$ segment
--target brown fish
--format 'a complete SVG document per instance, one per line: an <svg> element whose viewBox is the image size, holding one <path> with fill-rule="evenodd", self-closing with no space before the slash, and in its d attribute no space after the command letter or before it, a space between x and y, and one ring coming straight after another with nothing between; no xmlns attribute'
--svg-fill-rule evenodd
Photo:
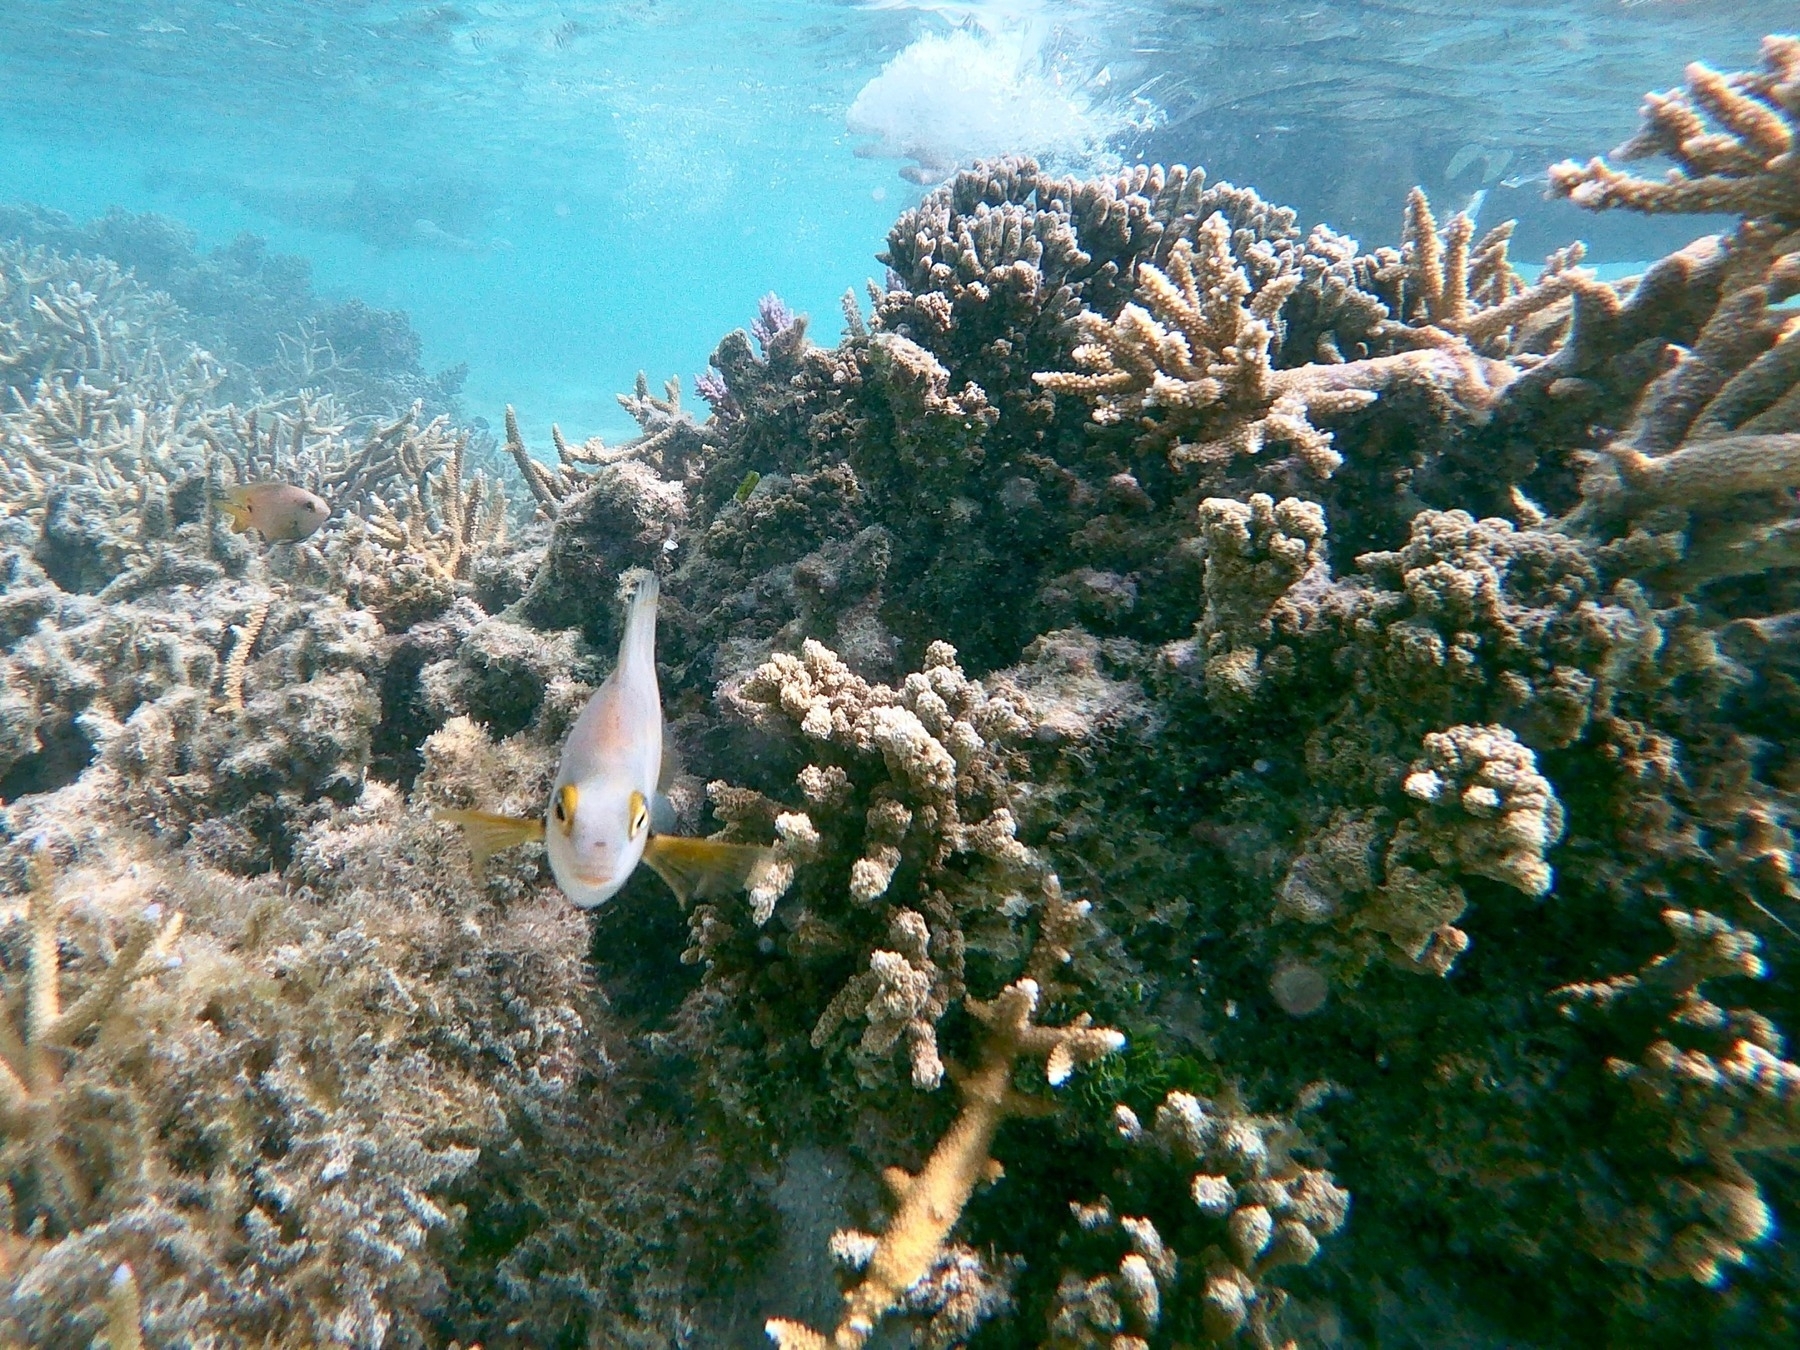
<svg viewBox="0 0 1800 1350"><path fill-rule="evenodd" d="M254 527L269 542L296 541L311 536L330 515L330 507L315 494L299 486L281 483L255 483L227 488L217 504L230 519L232 531L237 534Z"/></svg>

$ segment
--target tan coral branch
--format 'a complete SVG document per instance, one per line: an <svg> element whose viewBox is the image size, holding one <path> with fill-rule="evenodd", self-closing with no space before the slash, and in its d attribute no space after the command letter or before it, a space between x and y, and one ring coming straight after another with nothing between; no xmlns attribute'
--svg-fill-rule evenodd
<svg viewBox="0 0 1800 1350"><path fill-rule="evenodd" d="M1279 273L1255 290L1231 253L1230 228L1217 212L1198 229L1193 242L1183 239L1170 252L1166 270L1145 262L1138 269L1138 294L1144 303L1128 303L1113 322L1087 312L1079 318L1082 341L1072 353L1078 371L1037 372L1032 379L1046 389L1089 399L1095 423L1137 425L1146 444L1168 445L1173 465L1219 465L1235 457L1259 455L1268 444L1292 446L1294 456L1315 478L1329 478L1342 461L1320 423L1367 406L1390 387L1413 382L1432 385L1472 409L1485 408L1516 372L1502 362L1485 359L1449 331L1426 328L1423 349L1352 362L1276 369L1270 354L1280 310L1301 279L1295 272ZM1441 248L1433 232L1430 247L1419 253L1435 308L1445 307ZM1459 226L1454 235L1462 308L1466 308L1468 231ZM1430 223L1429 208L1419 193L1417 229Z"/></svg>
<svg viewBox="0 0 1800 1350"><path fill-rule="evenodd" d="M221 684L223 699L217 710L228 712L240 712L245 708L244 687L249 659L267 619L272 599L264 599L252 607L244 621L232 628L233 645L224 665Z"/></svg>
<svg viewBox="0 0 1800 1350"><path fill-rule="evenodd" d="M1607 450L1629 491L1649 501L1691 504L1719 502L1761 491L1800 487L1800 433L1777 435L1734 436L1696 442L1667 455L1649 456L1627 445L1612 446Z"/></svg>
<svg viewBox="0 0 1800 1350"><path fill-rule="evenodd" d="M980 1062L960 1083L964 1107L915 1177L890 1168L887 1177L900 1205L878 1242L861 1281L846 1294L844 1315L830 1339L801 1324L777 1318L767 1322L766 1331L782 1350L856 1350L867 1342L878 1324L931 1269L978 1183L998 1173L990 1149L999 1127L1008 1116L1037 1110L1035 1101L1018 1093L1011 1085L1014 1063L1024 1056L1044 1062L1051 1086L1064 1082L1075 1065L1092 1062L1122 1048L1125 1038L1113 1029L1094 1027L1085 1013L1063 1028L1040 1027L1033 1022L1041 998L1037 981L1027 978L1007 986L992 1002L965 1005L983 1026Z"/></svg>
<svg viewBox="0 0 1800 1350"><path fill-rule="evenodd" d="M1800 85L1800 38L1776 35L1763 39L1761 72L1721 74L1695 62L1686 69L1687 89L1648 95L1643 108L1644 127L1613 154L1620 161L1662 156L1678 165L1662 180L1642 178L1617 170L1598 157L1583 165L1569 159L1549 170L1550 192L1591 210L1624 209L1645 213L1724 213L1800 222L1800 154L1794 146L1800 134L1800 115L1792 91ZM1707 117L1721 129L1709 132Z"/></svg>

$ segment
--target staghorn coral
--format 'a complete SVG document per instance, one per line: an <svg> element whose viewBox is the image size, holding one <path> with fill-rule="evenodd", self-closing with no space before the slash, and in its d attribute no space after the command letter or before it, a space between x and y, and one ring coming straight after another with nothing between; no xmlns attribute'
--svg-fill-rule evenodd
<svg viewBox="0 0 1800 1350"><path fill-rule="evenodd" d="M370 534L382 546L404 557L419 558L430 573L446 580L466 580L479 553L495 549L505 538L507 504L503 486L478 469L472 480L464 481L466 438L458 440L441 472L434 479L421 469L412 485L403 516L377 497L369 523Z"/></svg>
<svg viewBox="0 0 1800 1350"><path fill-rule="evenodd" d="M232 643L229 656L225 658L221 679L223 698L221 711L241 712L244 708L244 685L248 662L267 619L269 602L263 601L253 606L241 624L234 626L231 632Z"/></svg>
<svg viewBox="0 0 1800 1350"><path fill-rule="evenodd" d="M1800 126L1800 38L1773 35L1763 39L1761 72L1723 75L1697 62L1686 67L1687 89L1646 95L1640 132L1612 152L1615 158L1626 161L1661 156L1678 165L1662 183L1634 178L1595 158L1583 166L1569 160L1550 168L1550 190L1590 209L1621 208L1640 212L1721 213L1800 224L1800 181L1795 164L1796 133Z"/></svg>
<svg viewBox="0 0 1800 1350"><path fill-rule="evenodd" d="M338 511L374 509L391 498L404 498L410 486L425 484L429 471L455 456L468 439L453 432L445 414L421 423L423 404L416 401L403 415L374 424L358 446L344 436L348 427L335 400L301 395L240 410L234 404L202 414L195 429L214 454L231 462L238 482L277 480L300 483L330 501Z"/></svg>
<svg viewBox="0 0 1800 1350"><path fill-rule="evenodd" d="M1010 984L993 1001L965 1005L984 1029L979 1059L959 1085L965 1106L915 1177L893 1168L883 1175L897 1202L896 1212L862 1265L864 1276L845 1296L845 1313L830 1341L805 1326L776 1318L767 1323L769 1335L782 1350L823 1350L828 1343L850 1350L865 1344L882 1318L897 1306L903 1296L931 1273L977 1182L997 1175L989 1150L999 1126L1008 1114L1033 1109L1018 1102L1011 1080L1017 1058L1043 1059L1047 1081L1054 1087L1067 1080L1074 1067L1092 1062L1120 1049L1125 1039L1115 1029L1094 1027L1086 1013L1065 1027L1042 1027L1033 1022L1041 994L1037 981L1027 978Z"/></svg>
<svg viewBox="0 0 1800 1350"><path fill-rule="evenodd" d="M666 403L650 399L640 374L640 390L636 397L621 395L620 400L634 415L643 414L646 434L609 449L600 437L592 437L579 446L570 446L557 426L552 424L552 437L559 461L554 470L532 456L518 428L516 415L510 404L505 409L506 448L537 503L540 514L554 521L559 514L563 503L591 480L591 471L639 457L657 455L674 437L677 429L685 433L692 421L679 412L679 385L671 380Z"/></svg>
<svg viewBox="0 0 1800 1350"><path fill-rule="evenodd" d="M0 413L0 494L7 517L37 529L39 559L71 589L99 590L178 525L170 495L202 468L197 421L222 374L214 358L180 336L179 312L104 260L68 257L6 244L0 248L0 373L5 382L5 406Z"/></svg>
<svg viewBox="0 0 1800 1350"><path fill-rule="evenodd" d="M1377 249L1362 265L1365 287L1385 300L1388 311L1407 322L1461 336L1485 356L1498 357L1513 352L1525 357L1559 344L1567 327L1570 306L1558 304L1566 297L1599 289L1592 273L1576 267L1586 252L1579 242L1553 253L1536 281L1527 284L1508 258L1515 222L1502 222L1476 240L1473 221L1464 211L1452 215L1441 232L1424 190L1415 187L1408 197L1399 249ZM1419 339L1392 326L1384 331L1405 341Z"/></svg>
<svg viewBox="0 0 1800 1350"><path fill-rule="evenodd" d="M1032 377L1047 390L1090 398L1096 423L1139 426L1147 440L1167 445L1173 463L1224 467L1236 456L1257 456L1268 445L1289 445L1298 463L1315 478L1329 478L1343 461L1313 419L1335 417L1367 407L1390 385L1414 381L1435 387L1473 412L1483 409L1511 375L1453 342L1426 351L1278 371L1270 360L1271 322L1302 279L1295 272L1282 272L1255 288L1231 254L1227 222L1217 213L1200 226L1193 243L1182 239L1170 253L1166 269L1147 262L1139 266L1138 291L1146 304L1128 304L1110 324L1093 316L1083 321L1084 343L1071 354L1084 373L1041 372Z"/></svg>
<svg viewBox="0 0 1800 1350"><path fill-rule="evenodd" d="M146 1345L286 1342L354 1346L420 1343L445 1290L439 1256L455 1215L444 1194L505 1131L505 1111L556 1095L575 1066L570 1044L582 1036L581 923L552 902L493 916L470 910L427 820L407 817L394 793L371 789L348 815L314 830L297 850L293 891L271 880L245 885L147 846L98 811L58 891L80 897L64 930L65 970L80 971L86 989L57 1016L45 887L31 898L29 961L7 965L31 984L33 1015L21 1044L28 1060L67 1053L53 1099L25 1102L26 1137L8 1139L9 1232L32 1235L0 1286L5 1321L32 1343L51 1344L108 1316L110 1278L123 1257L136 1273ZM31 1145L41 1122L55 1122L59 1166L78 1189L44 1187ZM538 1012L507 993L514 980L560 990L558 1011ZM186 920L143 918L145 903L180 896Z"/></svg>
<svg viewBox="0 0 1800 1350"><path fill-rule="evenodd" d="M110 208L104 216L78 223L63 213L31 205L0 206L0 236L64 255L106 259L131 272L144 287L165 294L185 311L184 327L194 341L223 360L228 398L243 404L259 402L265 395L307 390L326 395L363 416L391 421L420 399L435 413L452 412L466 370L457 367L430 376L420 364L422 345L404 313L375 309L356 299L326 305L313 292L307 258L269 253L266 240L247 232L202 253L195 232L168 216Z"/></svg>
<svg viewBox="0 0 1800 1350"><path fill-rule="evenodd" d="M119 936L110 961L73 1002L63 1007L55 869L47 848L40 844L33 853L25 928L27 934L22 1026L0 1025L0 1127L5 1137L0 1163L9 1179L3 1214L14 1231L46 1228L63 1232L94 1217L95 1175L119 1168L121 1185L130 1187L133 1158L109 1158L105 1144L75 1126L88 1104L80 1099L103 1091L102 1079L62 1061L79 1057L76 1041L112 1015L116 1003L136 979L154 972L166 959L183 923L180 913L164 919L161 905L150 904Z"/></svg>

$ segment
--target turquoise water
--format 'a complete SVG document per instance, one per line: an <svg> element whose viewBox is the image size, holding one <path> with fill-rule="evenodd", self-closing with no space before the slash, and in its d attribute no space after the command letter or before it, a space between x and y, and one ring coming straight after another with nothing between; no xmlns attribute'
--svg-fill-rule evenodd
<svg viewBox="0 0 1800 1350"><path fill-rule="evenodd" d="M1641 90L1666 86L1696 55L1728 68L1795 12L1788 0L1575 0L1471 4L1426 0L1125 4L909 4L902 0L703 3L389 3L203 0L12 0L0 9L0 201L31 201L84 218L117 206L173 215L211 246L247 229L310 261L319 292L406 311L423 339L428 369L468 363L464 411L494 423L510 401L539 447L552 420L581 435L630 428L612 397L645 368L654 383L678 373L689 391L719 335L752 319L759 295L777 290L828 342L839 326L838 297L882 272L874 258L896 213L951 167L976 155L1031 152L1081 171L1142 158L1197 163L1372 241L1397 234L1401 198L1415 180L1456 206L1483 189L1486 215L1521 214L1521 242L1536 248L1586 233L1616 260L1655 256L1692 230L1595 219L1540 202L1542 166L1554 158L1603 152L1628 132Z"/></svg>

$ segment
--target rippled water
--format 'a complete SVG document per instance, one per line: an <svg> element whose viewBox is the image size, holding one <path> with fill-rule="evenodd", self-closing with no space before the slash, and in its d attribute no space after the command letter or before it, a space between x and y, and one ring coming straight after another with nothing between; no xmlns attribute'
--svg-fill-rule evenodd
<svg viewBox="0 0 1800 1350"><path fill-rule="evenodd" d="M1141 158L1197 163L1373 241L1397 234L1400 199L1415 181L1457 205L1484 189L1487 215L1521 214L1521 255L1583 233L1614 258L1642 257L1686 238L1691 228L1595 219L1539 201L1545 162L1604 151L1630 130L1642 91L1675 84L1689 58L1735 69L1753 59L1758 37L1795 17L1791 0L1316 0L946 4L753 0L730 3L363 3L356 0L15 0L0 8L0 199L35 201L85 217L115 205L168 212L218 243L247 228L312 259L319 288L410 312L433 367L468 362L467 411L493 419L508 400L540 439L552 417L581 434L626 426L611 397L641 368L690 381L720 334L752 317L757 296L776 289L826 337L837 328L837 296L882 271L874 256L895 213L936 176L970 156L1023 150L1081 169Z"/></svg>

